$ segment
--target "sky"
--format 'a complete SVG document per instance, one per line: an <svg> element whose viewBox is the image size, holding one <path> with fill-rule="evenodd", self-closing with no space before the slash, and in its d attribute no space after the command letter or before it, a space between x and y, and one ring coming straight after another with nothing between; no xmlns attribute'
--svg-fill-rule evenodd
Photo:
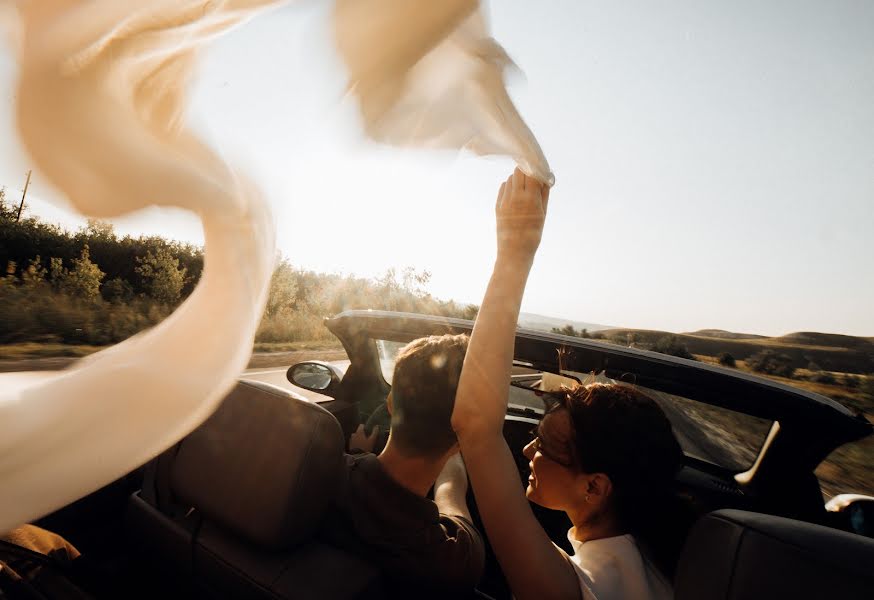
<svg viewBox="0 0 874 600"><path fill-rule="evenodd" d="M509 76L511 95L546 153L556 177L543 238L525 296L523 311L601 324L678 331L714 328L770 335L812 330L874 337L874 4L868 0L719 2L707 0L597 2L586 0L553 0L548 3L500 0L486 6L494 34L525 74ZM389 269L410 266L432 273L429 291L439 298L480 303L494 260L494 202L498 186L514 167L508 158L382 147L363 138L354 105L343 97L345 79L329 40L325 2L303 2L260 17L213 44L205 53L192 93L189 121L229 159L254 175L274 206L279 250L297 267L373 277ZM11 51L0 48L0 184L15 201L30 165L18 142L13 121L15 66ZM155 209L115 222L119 234L155 233L186 241L201 242L198 220L181 212ZM28 198L30 213L75 229L82 221L62 209L63 199L35 174Z"/></svg>

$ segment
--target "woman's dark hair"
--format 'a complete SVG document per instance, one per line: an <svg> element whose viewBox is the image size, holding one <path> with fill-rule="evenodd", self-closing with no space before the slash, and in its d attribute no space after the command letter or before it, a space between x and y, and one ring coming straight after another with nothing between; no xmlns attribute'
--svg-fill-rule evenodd
<svg viewBox="0 0 874 600"><path fill-rule="evenodd" d="M683 465L684 456L670 424L662 409L649 397L634 387L621 384L597 384L581 385L567 391L555 407L567 410L573 425L572 451L577 467L586 473L604 473L610 478L612 485L611 506L621 526L635 538L650 559L668 578L673 579L679 554L694 517L690 502L677 495L674 478Z"/></svg>

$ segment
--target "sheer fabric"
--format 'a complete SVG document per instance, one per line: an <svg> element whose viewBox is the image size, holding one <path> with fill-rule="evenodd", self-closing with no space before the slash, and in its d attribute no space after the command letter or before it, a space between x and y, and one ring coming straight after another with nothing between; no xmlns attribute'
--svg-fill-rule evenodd
<svg viewBox="0 0 874 600"><path fill-rule="evenodd" d="M190 210L202 219L205 240L204 271L195 291L172 315L155 328L81 361L77 367L61 373L12 375L0 378L0 533L45 514L107 484L161 452L207 419L246 364L266 297L274 260L274 227L267 204L246 177L195 136L185 125L186 91L202 45L263 11L285 3L273 0L18 0L10 12L10 0L2 0L5 24L15 17L10 36L18 54L17 123L20 137L35 166L84 216L112 218L155 204ZM400 145L448 147L511 155L528 172L551 184L551 175L540 148L512 105L503 86L502 73L512 62L488 35L476 1L339 0L333 15L338 46L350 69L350 89L360 103L367 132L377 140Z"/></svg>

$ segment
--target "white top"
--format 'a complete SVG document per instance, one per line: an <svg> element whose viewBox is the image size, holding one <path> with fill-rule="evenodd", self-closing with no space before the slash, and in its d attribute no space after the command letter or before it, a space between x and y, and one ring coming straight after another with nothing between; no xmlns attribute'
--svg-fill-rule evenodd
<svg viewBox="0 0 874 600"><path fill-rule="evenodd" d="M576 571L584 600L671 600L673 596L672 586L639 550L633 537L629 534L584 542L579 542L572 537L573 528L568 533L568 538L574 550L574 554L567 557Z"/></svg>

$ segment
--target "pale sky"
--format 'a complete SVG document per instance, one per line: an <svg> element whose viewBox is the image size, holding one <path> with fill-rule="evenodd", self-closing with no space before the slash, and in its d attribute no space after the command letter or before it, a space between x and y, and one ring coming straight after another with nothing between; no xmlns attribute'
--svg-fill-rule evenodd
<svg viewBox="0 0 874 600"><path fill-rule="evenodd" d="M620 2L494 0L488 8L494 33L526 75L511 79L511 93L557 174L544 235L522 310L596 323L677 331L716 328L773 335L803 330L874 336L874 2L842 0ZM191 104L191 120L234 162L246 166L268 194L277 217L279 249L296 265L320 271L373 275L408 265L432 271L430 290L435 296L479 303L494 259L493 208L497 187L514 166L508 159L384 148L362 139L353 105L341 101L344 81L327 36L325 5L308 3L263 16L216 43L205 55ZM0 183L15 200L30 165L17 143L12 120L14 66L11 54L3 48L0 65ZM183 213L154 211L117 223L119 233L153 233L199 242L198 221ZM76 220L47 202L60 200L36 174L29 198L33 213L75 227Z"/></svg>

